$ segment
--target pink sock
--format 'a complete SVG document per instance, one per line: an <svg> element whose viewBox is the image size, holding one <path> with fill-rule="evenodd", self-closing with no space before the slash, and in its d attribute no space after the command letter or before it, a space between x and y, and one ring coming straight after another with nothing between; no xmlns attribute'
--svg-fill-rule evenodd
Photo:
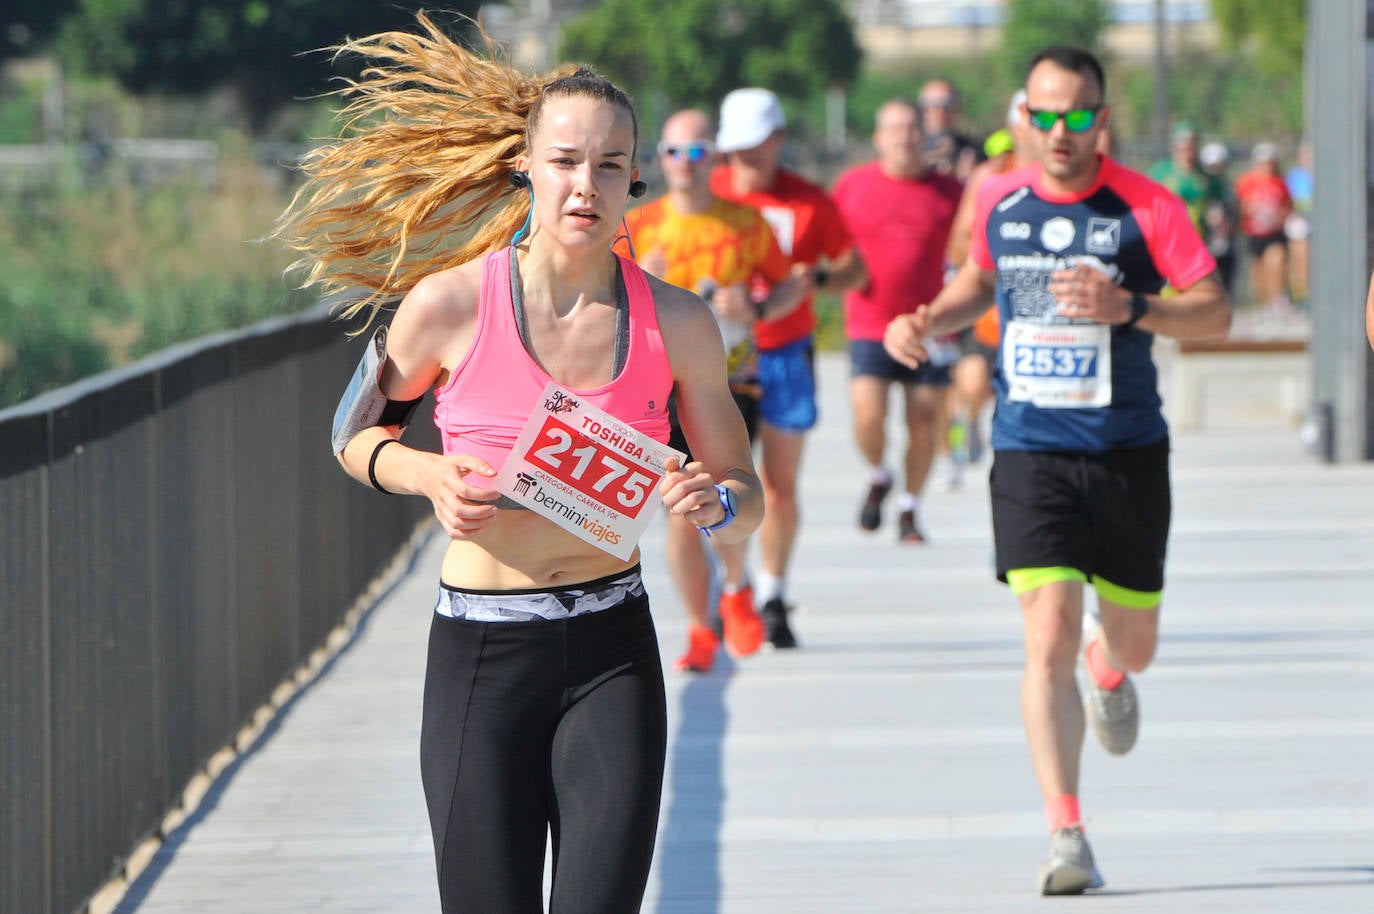
<svg viewBox="0 0 1374 914"><path fill-rule="evenodd" d="M1109 666L1103 656L1100 642L1095 639L1089 643L1085 653L1085 657L1087 668L1095 683L1101 688L1107 690L1112 690L1120 686L1126 674Z"/></svg>
<svg viewBox="0 0 1374 914"><path fill-rule="evenodd" d="M1082 827L1078 798L1074 795L1068 794L1063 794L1051 798L1045 802L1045 813L1051 831L1072 827Z"/></svg>

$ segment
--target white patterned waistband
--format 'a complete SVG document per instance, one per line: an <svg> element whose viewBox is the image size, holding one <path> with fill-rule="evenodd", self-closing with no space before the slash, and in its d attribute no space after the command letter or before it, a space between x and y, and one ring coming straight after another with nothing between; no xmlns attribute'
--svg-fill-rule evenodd
<svg viewBox="0 0 1374 914"><path fill-rule="evenodd" d="M447 618L486 622L533 622L562 620L612 608L629 599L640 597L645 594L639 566L622 574L567 588L536 591L481 592L456 589L441 583L435 612Z"/></svg>

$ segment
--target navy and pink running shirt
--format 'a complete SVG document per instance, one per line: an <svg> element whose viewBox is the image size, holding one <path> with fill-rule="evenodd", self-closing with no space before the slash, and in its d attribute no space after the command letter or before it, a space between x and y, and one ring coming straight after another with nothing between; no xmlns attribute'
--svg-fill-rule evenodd
<svg viewBox="0 0 1374 914"><path fill-rule="evenodd" d="M1002 328L1002 349L994 379L998 395L991 446L998 450L1100 452L1155 443L1167 436L1151 348L1154 335L1138 328L1110 327L1060 317L1048 286L1052 272L1083 263L1105 271L1125 290L1157 295L1166 284L1181 290L1207 277L1217 265L1193 226L1182 201L1158 183L1103 156L1095 184L1080 195L1052 195L1040 184L1041 167L1034 165L989 178L980 190L969 257L982 269L996 271L996 300Z"/></svg>

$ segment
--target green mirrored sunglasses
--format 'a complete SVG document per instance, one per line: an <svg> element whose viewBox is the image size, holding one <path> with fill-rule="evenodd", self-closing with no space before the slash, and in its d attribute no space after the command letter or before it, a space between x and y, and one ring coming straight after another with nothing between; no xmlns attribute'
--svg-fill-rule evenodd
<svg viewBox="0 0 1374 914"><path fill-rule="evenodd" d="M1039 131L1049 133L1054 127L1056 122L1062 118L1068 131L1074 133L1081 133L1092 129L1102 105L1060 112L1043 109L1026 108L1030 123Z"/></svg>

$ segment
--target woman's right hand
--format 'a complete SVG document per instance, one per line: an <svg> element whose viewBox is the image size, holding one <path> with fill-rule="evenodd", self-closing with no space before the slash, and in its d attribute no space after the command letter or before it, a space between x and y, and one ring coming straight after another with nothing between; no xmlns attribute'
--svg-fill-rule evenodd
<svg viewBox="0 0 1374 914"><path fill-rule="evenodd" d="M451 539L468 539L482 532L496 516L498 510L494 503L501 494L490 485L497 472L486 460L466 454L435 455L423 472L420 482L421 491L431 500L436 518Z"/></svg>

